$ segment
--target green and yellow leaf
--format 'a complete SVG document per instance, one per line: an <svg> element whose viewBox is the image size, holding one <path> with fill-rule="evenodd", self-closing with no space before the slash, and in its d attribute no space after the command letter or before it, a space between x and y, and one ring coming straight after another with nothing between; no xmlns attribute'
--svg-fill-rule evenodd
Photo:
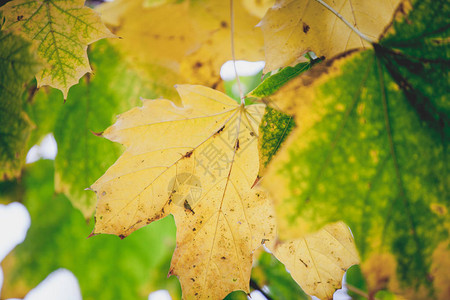
<svg viewBox="0 0 450 300"><path fill-rule="evenodd" d="M397 268L390 276L398 275L399 291L412 287L412 291L426 290L423 294L434 297L429 278L432 254L439 245L448 240L448 182L446 158L449 122L448 109L444 89L449 58L440 56L449 44L444 38L449 32L445 14L449 9L447 1L431 2L417 1L409 15L394 23L392 33L375 46L375 50L349 54L326 64L320 65L309 76L316 76L315 81L303 80L301 76L287 84L274 97L275 101L284 99L300 125L270 166L263 185L268 188L277 203L278 224L282 238L293 238L318 229L327 223L343 220L351 227L363 262L362 267L365 274L373 274L379 257L391 257ZM433 288L446 290L447 286Z"/></svg>
<svg viewBox="0 0 450 300"><path fill-rule="evenodd" d="M15 0L4 5L0 10L5 18L4 28L19 33L25 38L32 41L37 47L37 55L46 63L42 71L36 75L38 86L49 85L62 91L66 100L69 88L78 82L83 75L91 71L86 51L88 45L100 39L113 36L100 20L100 16L91 9L84 6L84 0L41 0L37 1Z"/></svg>
<svg viewBox="0 0 450 300"><path fill-rule="evenodd" d="M260 178L264 175L266 168L271 160L281 147L288 136L295 127L295 119L291 116L285 114L270 107L266 107L266 110L263 116L260 126L260 135L258 141L258 149L260 165L259 169L258 178Z"/></svg>

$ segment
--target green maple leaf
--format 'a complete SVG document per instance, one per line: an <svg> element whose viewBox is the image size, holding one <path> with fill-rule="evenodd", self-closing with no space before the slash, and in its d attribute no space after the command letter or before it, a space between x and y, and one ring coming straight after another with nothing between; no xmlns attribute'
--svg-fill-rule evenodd
<svg viewBox="0 0 450 300"><path fill-rule="evenodd" d="M4 29L16 31L37 45L37 54L47 63L42 71L36 75L38 86L49 85L61 90L66 99L70 87L76 83L86 73L91 71L86 51L87 45L100 39L113 36L100 20L98 14L91 9L84 6L84 0L42 0L38 1L20 0L14 0L0 8L5 18Z"/></svg>
<svg viewBox="0 0 450 300"><path fill-rule="evenodd" d="M22 95L25 89L25 83L31 79L38 70L39 64L36 57L30 48L30 44L20 37L0 30L0 41L1 45L0 52L0 178L18 176L25 159L25 146L30 132L32 128L32 124L26 114L22 109Z"/></svg>
<svg viewBox="0 0 450 300"><path fill-rule="evenodd" d="M347 53L340 58L317 67L313 85L305 84L300 77L282 88L272 99L277 103L288 102L299 126L280 155L275 158L263 182L276 199L281 237L291 238L319 228L327 223L342 220L350 226L363 261L362 271L373 278L367 282L371 293L386 286L399 292L404 286L425 287L431 295L439 295L447 289L437 270L441 268L448 252L444 246L448 241L448 164L447 155L449 136L448 74L450 63L448 44L449 27L447 17L450 7L447 1L414 1L413 10L408 14L408 2L397 11L396 20L387 35L370 51ZM379 264L393 266L385 278L373 279ZM398 278L400 285L395 287Z"/></svg>
<svg viewBox="0 0 450 300"><path fill-rule="evenodd" d="M298 64L293 67L288 66L283 68L276 72L270 72L266 74L264 80L252 91L249 94L250 97L257 97L261 98L266 97L271 95L281 88L285 84L290 80L310 69L315 64L320 62L321 60L319 57L308 62L302 62Z"/></svg>

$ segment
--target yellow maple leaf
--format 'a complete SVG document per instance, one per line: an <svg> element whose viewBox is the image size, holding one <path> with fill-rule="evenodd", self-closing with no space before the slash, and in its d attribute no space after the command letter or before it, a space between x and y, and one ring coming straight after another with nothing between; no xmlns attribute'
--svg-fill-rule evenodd
<svg viewBox="0 0 450 300"><path fill-rule="evenodd" d="M275 1L276 0L242 0L242 3L245 8L249 11L249 13L259 18L262 18L270 7L272 7Z"/></svg>
<svg viewBox="0 0 450 300"><path fill-rule="evenodd" d="M180 72L180 63L185 56L198 49L200 45L210 33L197 26L190 14L190 4L188 0L181 3L170 1L163 1L149 5L148 1L140 0L115 0L117 1L102 4L97 9L100 13L104 22L110 26L113 32L122 39L111 40L113 46L120 52L130 65L138 71L139 75L151 82L156 93L172 100L178 102L178 95L173 87L177 82L188 82L188 76Z"/></svg>
<svg viewBox="0 0 450 300"><path fill-rule="evenodd" d="M228 1L216 0L185 1L181 3L170 1L162 1L149 6L147 2L140 0L117 0L113 2L101 5L98 9L106 23L111 25L114 32L123 39L113 41L114 45L149 79L159 85L163 84L169 86L179 82L194 84L200 84L212 87L218 87L221 81L219 72L221 65L231 58L230 35L231 26L230 21L230 6ZM247 3L245 8L241 1L236 1L234 10L235 16L235 50L236 58L255 61L264 59L263 46L263 36L259 28L255 28L260 19L254 16L254 12L261 8ZM174 95L165 93L164 96L173 99Z"/></svg>
<svg viewBox="0 0 450 300"><path fill-rule="evenodd" d="M257 188L251 188L257 176L259 164L257 152L257 140L259 124L264 110L264 105L240 105L226 95L203 86L182 85L177 87L184 107L178 107L168 100L145 100L143 107L133 109L121 115L115 124L106 130L103 135L110 140L122 143L126 148L125 152L91 188L98 194L95 233L110 233L124 237L141 227L170 213L174 215L177 228L177 246L173 258L170 274L178 275L185 297L189 299L221 299L234 290L242 289L248 293L253 251L266 241L274 239L274 219L273 208L265 193Z"/></svg>
<svg viewBox="0 0 450 300"><path fill-rule="evenodd" d="M185 57L181 62L180 72L184 74L191 84L200 84L212 87L216 87L221 80L219 72L222 65L232 57L230 42L231 31L230 16L230 6L228 1L217 0L209 1L194 2L191 6L190 15L200 27L206 29L210 34L197 50ZM261 18L254 16L259 10L264 9L251 3L239 1L234 1L234 32L235 58L250 61L259 61L264 59L264 46L262 33L256 26Z"/></svg>
<svg viewBox="0 0 450 300"><path fill-rule="evenodd" d="M319 56L330 58L349 49L366 47L370 44L359 36L335 15L316 0L278 0L263 18L260 24L264 34L266 61L265 73L282 67L298 63L306 52L313 51ZM376 42L386 27L391 21L393 13L401 0L386 0L376 1L354 0L339 0L335 1L325 1L357 29L371 39Z"/></svg>
<svg viewBox="0 0 450 300"><path fill-rule="evenodd" d="M289 240L281 243L268 243L267 246L272 252L286 267L290 272L295 281L299 284L306 293L313 295L323 300L328 299L333 299L333 295L336 289L341 288L342 277L347 269L351 266L359 263L359 258L354 241L353 237L348 227L342 222L337 222L326 226L318 232L307 235L303 238L293 240Z"/></svg>
<svg viewBox="0 0 450 300"><path fill-rule="evenodd" d="M49 85L61 90L66 99L69 88L77 83L84 74L91 71L86 50L88 45L100 39L113 36L100 20L98 14L91 9L84 6L84 0L59 1L51 0L32 1L24 0L14 0L1 7L0 11L5 18L5 28L19 33L24 37L33 41L37 46L37 52L40 58L46 62L46 66L36 75L38 86Z"/></svg>

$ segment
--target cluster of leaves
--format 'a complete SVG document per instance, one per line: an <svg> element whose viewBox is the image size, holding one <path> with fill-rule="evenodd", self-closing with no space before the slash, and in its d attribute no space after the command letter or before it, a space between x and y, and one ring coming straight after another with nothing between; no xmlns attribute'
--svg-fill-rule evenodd
<svg viewBox="0 0 450 300"><path fill-rule="evenodd" d="M177 282L160 279L163 272L178 276L185 299L240 299L251 287L268 285L274 299L308 298L292 279L308 294L329 300L340 286L343 274L351 266L362 262L348 271L348 285L354 298L448 298L449 230L446 151L449 136L448 71L450 65L448 16L450 5L445 1L333 1L332 8L322 1L289 0L267 1L234 1L234 7L222 0L168 1L119 0L97 7L114 35L100 21L98 14L77 0L13 1L2 6L0 101L0 171L5 182L1 184L2 201L24 201L33 219L28 238L4 264L7 282L4 294L21 288L23 293L56 267L65 267L77 274L85 299L144 298L150 289L165 287L179 298ZM244 99L235 100L220 91L225 88L219 74L220 65L231 58L230 35L234 37L236 59L266 60L265 77ZM51 131L55 136L59 151L54 163L42 161L23 169L25 151ZM100 279L111 275L111 285L119 288L106 291L98 286ZM91 218L96 207L91 239L84 239L89 229L82 220ZM167 216L171 214L176 225L176 245L169 268L169 253L174 245L175 226ZM97 42L86 51L87 45L101 38L116 36L123 38ZM144 100L142 107L136 107L138 97L172 99ZM60 91L40 87L45 84L61 90L67 101L63 106ZM258 250L263 245L272 252L273 257ZM99 233L113 234L126 239L121 241ZM115 114L126 110L111 127ZM18 275L24 265L32 271ZM291 272L286 272L273 255ZM37 83L29 80L36 74Z"/></svg>

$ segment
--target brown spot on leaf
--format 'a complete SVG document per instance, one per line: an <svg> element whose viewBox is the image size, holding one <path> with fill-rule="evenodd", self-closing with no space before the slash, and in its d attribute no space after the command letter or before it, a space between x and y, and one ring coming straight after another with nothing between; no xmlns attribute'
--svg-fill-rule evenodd
<svg viewBox="0 0 450 300"><path fill-rule="evenodd" d="M308 267L308 266L302 259L298 259L306 266L304 267Z"/></svg>
<svg viewBox="0 0 450 300"><path fill-rule="evenodd" d="M199 61L197 61L194 65L194 69L198 69L202 67L203 65L203 63Z"/></svg>
<svg viewBox="0 0 450 300"><path fill-rule="evenodd" d="M184 202L184 208L189 211L192 212L193 216L195 213L191 207L188 201L186 199Z"/></svg>
<svg viewBox="0 0 450 300"><path fill-rule="evenodd" d="M303 23L303 31L306 35L310 29L310 26L304 22Z"/></svg>
<svg viewBox="0 0 450 300"><path fill-rule="evenodd" d="M193 152L193 150L186 152L183 156L182 158L187 158L191 157L191 156Z"/></svg>
<svg viewBox="0 0 450 300"><path fill-rule="evenodd" d="M17 15L17 21L21 21L23 19L23 15L19 15L18 17Z"/></svg>
<svg viewBox="0 0 450 300"><path fill-rule="evenodd" d="M226 21L222 21L220 24L221 27L223 28L227 28L228 27L228 23Z"/></svg>
<svg viewBox="0 0 450 300"><path fill-rule="evenodd" d="M226 125L223 126L213 135L216 136L219 134L221 133L219 132L222 132L224 130L225 126Z"/></svg>

